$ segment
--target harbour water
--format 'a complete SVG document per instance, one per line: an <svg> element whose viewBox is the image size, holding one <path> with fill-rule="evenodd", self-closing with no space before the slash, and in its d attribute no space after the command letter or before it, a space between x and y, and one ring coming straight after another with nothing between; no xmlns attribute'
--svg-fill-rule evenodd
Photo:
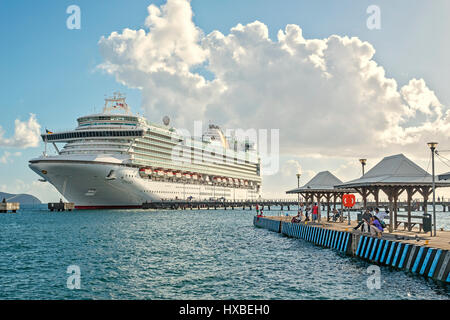
<svg viewBox="0 0 450 320"><path fill-rule="evenodd" d="M297 239L286 238L276 233L254 227L252 223L255 211L227 210L144 211L140 210L49 212L45 206L24 207L16 214L0 214L0 299L390 299L450 299L449 288L423 278L381 267L381 289L368 289L367 284L369 263L325 249ZM67 289L67 268L72 265L79 266L81 273L81 289ZM438 227L450 228L450 213L438 212Z"/></svg>

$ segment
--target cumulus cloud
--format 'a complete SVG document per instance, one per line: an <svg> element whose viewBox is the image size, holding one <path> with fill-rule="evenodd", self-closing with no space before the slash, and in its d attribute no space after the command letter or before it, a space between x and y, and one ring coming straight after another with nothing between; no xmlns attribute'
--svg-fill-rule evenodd
<svg viewBox="0 0 450 320"><path fill-rule="evenodd" d="M5 151L0 157L0 163L7 164L7 163L11 163L13 157L17 157L21 156L21 152L13 152Z"/></svg>
<svg viewBox="0 0 450 320"><path fill-rule="evenodd" d="M120 83L142 90L143 106L146 116L155 121L167 114L172 118L175 126L189 128L195 120L212 120L230 128L280 128L280 151L287 155L320 155L328 157L354 157L358 154L377 157L383 154L398 153L399 148L404 152L418 153L417 145L439 136L439 141L450 143L449 113L423 79L413 79L400 89L395 79L387 78L383 67L374 60L375 49L371 44L356 37L331 35L323 39L304 39L301 26L291 24L278 31L277 40L270 39L267 25L258 21L233 27L227 35L216 30L206 35L193 23L190 2L185 0L169 0L162 6L149 5L146 29L134 30L126 29L101 38L98 45L105 61L98 67L115 76Z"/></svg>
<svg viewBox="0 0 450 320"><path fill-rule="evenodd" d="M7 147L13 147L22 148L35 147L39 145L40 139L40 124L38 123L34 114L30 114L29 120L25 121L21 121L18 119L15 120L15 126L14 135L10 138L5 138L3 129L0 126L0 146Z"/></svg>
<svg viewBox="0 0 450 320"><path fill-rule="evenodd" d="M282 174L285 176L294 176L298 173L301 174L302 172L302 168L299 162L299 161L291 159L287 161L286 161L284 165L281 169Z"/></svg>

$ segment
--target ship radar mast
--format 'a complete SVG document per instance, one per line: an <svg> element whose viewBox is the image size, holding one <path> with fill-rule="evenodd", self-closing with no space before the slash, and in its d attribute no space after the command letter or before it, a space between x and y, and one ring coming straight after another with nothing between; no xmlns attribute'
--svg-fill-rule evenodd
<svg viewBox="0 0 450 320"><path fill-rule="evenodd" d="M123 113L131 115L131 112L129 107L126 102L126 97L124 96L119 92L114 92L112 97L108 98L105 98L105 104L103 109L103 113L113 113L122 111Z"/></svg>

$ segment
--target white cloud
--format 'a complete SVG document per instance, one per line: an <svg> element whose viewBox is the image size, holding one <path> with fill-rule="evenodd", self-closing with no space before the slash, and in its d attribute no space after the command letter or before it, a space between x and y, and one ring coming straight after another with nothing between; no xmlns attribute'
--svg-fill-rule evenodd
<svg viewBox="0 0 450 320"><path fill-rule="evenodd" d="M296 160L291 159L287 161L281 169L281 173L285 176L290 176L290 177L294 176L298 173L302 174L302 169L300 163Z"/></svg>
<svg viewBox="0 0 450 320"><path fill-rule="evenodd" d="M0 157L0 163L7 164L7 163L11 163L13 161L12 159L13 157L17 157L21 156L21 152L13 152L5 151Z"/></svg>
<svg viewBox="0 0 450 320"><path fill-rule="evenodd" d="M4 131L0 126L0 146L9 147L25 148L38 146L40 141L40 126L36 119L36 117L34 114L30 114L29 120L25 121L21 121L18 119L15 120L15 129L13 137L9 138L4 138Z"/></svg>
<svg viewBox="0 0 450 320"><path fill-rule="evenodd" d="M422 157L427 153L426 144L427 140L439 140L442 145L450 143L449 109L442 105L423 79L413 79L399 90L396 80L386 77L384 68L374 61L375 48L369 43L354 37L332 35L323 39L305 39L299 26L290 24L278 32L277 40L270 39L267 26L258 21L245 25L237 24L227 35L215 30L206 36L193 24L190 3L184 0L169 0L161 9L151 4L146 22L147 30L124 30L103 38L98 42L105 62L100 67L122 83L142 90L144 112L155 122L167 113L177 127L191 127L194 120L211 119L228 128L280 128L280 149L283 154L297 156L356 158L360 156L379 158L386 155L402 152ZM205 72L213 75L212 79L205 77Z"/></svg>
<svg viewBox="0 0 450 320"><path fill-rule="evenodd" d="M401 88L401 92L402 96L409 105L414 113L415 115L415 111L419 111L427 115L433 115L434 113L440 116L443 114L441 110L442 106L435 95L435 93L429 89L423 79L411 79L408 84Z"/></svg>

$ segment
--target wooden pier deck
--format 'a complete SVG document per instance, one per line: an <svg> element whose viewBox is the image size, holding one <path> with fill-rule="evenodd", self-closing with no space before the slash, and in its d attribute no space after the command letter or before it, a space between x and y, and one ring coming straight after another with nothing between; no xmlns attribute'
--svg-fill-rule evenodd
<svg viewBox="0 0 450 320"><path fill-rule="evenodd" d="M450 284L450 231L439 230L436 237L430 237L429 235L412 231L397 230L391 233L383 233L381 238L352 229L357 223L353 220L349 226L347 222L308 222L292 223L290 216L255 216L253 222L254 226L267 229L290 237L299 239L355 257L365 260L371 263L385 266L423 276L446 284Z"/></svg>
<svg viewBox="0 0 450 320"><path fill-rule="evenodd" d="M416 227L411 231L399 229L395 230L391 234L387 231L383 232L382 239L397 240L410 244L421 245L427 245L427 246L445 250L450 250L450 231L442 230L437 230L437 237L431 237L429 233L420 232ZM317 223L307 222L308 225L321 227L325 229L340 231L344 231L359 235L363 234L359 230L352 230L357 225L357 221L351 221L350 227L346 219L344 222L323 222ZM265 216L265 218L275 220L286 222L291 222L292 216ZM306 222L302 222L303 225ZM363 233L366 235L369 233Z"/></svg>

